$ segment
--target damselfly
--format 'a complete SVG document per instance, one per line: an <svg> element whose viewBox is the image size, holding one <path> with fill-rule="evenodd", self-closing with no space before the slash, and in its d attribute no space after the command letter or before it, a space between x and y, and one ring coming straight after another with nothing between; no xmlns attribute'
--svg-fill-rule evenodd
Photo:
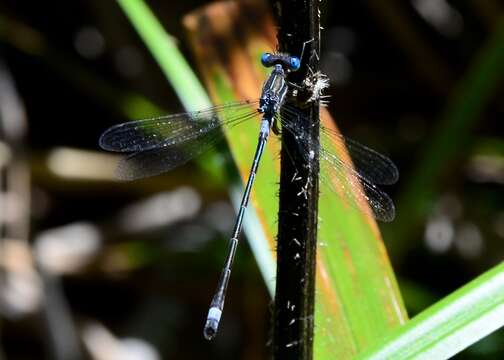
<svg viewBox="0 0 504 360"><path fill-rule="evenodd" d="M224 305L226 292L242 226L243 219L260 159L271 130L280 125L282 130L291 132L297 140L302 154L309 163L309 146L307 136L297 124L303 120L303 114L284 102L289 89L289 84L286 79L287 73L300 69L300 59L294 56L265 53L261 59L263 66L274 68L263 86L259 101L246 101L217 106L207 110L177 114L119 124L110 128L103 133L100 139L100 146L105 150L119 152L132 153L120 161L117 171L118 177L129 180L160 174L183 164L216 144L223 136L222 129L236 126L261 114L262 118L260 125L259 138L248 180L246 184L230 241L227 255L218 285L210 306L204 330L204 337L211 340L216 334ZM377 188L375 184L394 184L398 178L398 170L390 159L374 151L327 128L320 126L321 134L321 143L327 142L337 146L345 146L351 157L351 161L344 160L326 147L320 146L319 151L323 178L335 191L342 192L350 199L349 203L358 203L360 199L366 198L375 218L384 221L392 221L395 213L394 205L388 195Z"/></svg>

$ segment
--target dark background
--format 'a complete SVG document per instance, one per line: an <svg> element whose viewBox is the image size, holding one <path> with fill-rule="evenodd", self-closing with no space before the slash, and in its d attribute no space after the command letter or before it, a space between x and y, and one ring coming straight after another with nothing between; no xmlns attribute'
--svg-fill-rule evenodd
<svg viewBox="0 0 504 360"><path fill-rule="evenodd" d="M118 347L139 358L185 358L254 359L268 357L270 298L245 241L241 244L237 257L221 332L213 343L205 342L201 333L208 303L220 270L233 217L225 186L202 181L206 176L193 163L157 178L131 183L120 183L107 176L93 175L96 166L113 167L113 159L98 151L97 138L106 127L128 120L124 111L132 97L148 100L168 113L184 111L171 88L115 1L78 1L52 2L0 0L0 63L4 80L10 77L16 91L2 91L20 101L20 106L8 105L25 113L26 131L17 132L6 120L10 115L2 109L0 153L11 154L2 165L2 244L0 248L0 351L6 359L97 358L92 351L114 354ZM385 189L397 202L397 221L380 225L411 317L504 259L504 144L500 120L504 113L502 64L499 72L475 74L478 85L497 83L490 92L476 92L463 98L461 112L477 110L447 131L446 127L458 118L453 108L480 63L493 54L485 50L503 25L504 5L497 0L473 1L418 0L381 2L377 1L322 2L323 44L321 59L324 72L331 78L330 109L343 133L390 156L402 172L399 184ZM148 2L169 33L175 37L189 62L194 63L181 23L182 16L209 2L189 0ZM501 330L463 352L458 358L503 358L504 336ZM56 272L35 271L26 254L35 249L37 260L45 254ZM59 175L52 165L66 153L75 175ZM26 303L13 308L10 296L24 299ZM138 118L151 116L146 106L138 108ZM417 217L411 216L410 207L423 206ZM428 180L415 187L417 176L425 176ZM438 157L442 160L441 171L433 170Z"/></svg>

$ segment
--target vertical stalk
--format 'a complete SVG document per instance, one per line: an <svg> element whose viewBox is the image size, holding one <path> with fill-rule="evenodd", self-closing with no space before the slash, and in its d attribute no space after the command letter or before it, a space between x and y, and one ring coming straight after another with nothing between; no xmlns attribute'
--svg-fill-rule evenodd
<svg viewBox="0 0 504 360"><path fill-rule="evenodd" d="M305 156L301 154L295 138L285 130L282 135L279 223L278 234L276 294L275 298L273 351L275 359L312 359L313 343L315 275L317 232L318 179L319 163L319 102L311 102L301 110L307 117L297 124L309 139L311 159L307 161ZM288 80L298 86L303 88L303 80L318 69L319 39L319 0L273 0L279 29L278 38L280 51L302 57L300 70L289 74ZM297 98L304 98L302 89Z"/></svg>

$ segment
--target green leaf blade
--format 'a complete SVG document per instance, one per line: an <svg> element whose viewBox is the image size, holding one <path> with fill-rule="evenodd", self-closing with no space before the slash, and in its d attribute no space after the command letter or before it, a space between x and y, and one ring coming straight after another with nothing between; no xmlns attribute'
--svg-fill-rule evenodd
<svg viewBox="0 0 504 360"><path fill-rule="evenodd" d="M359 359L431 359L446 359L456 354L492 332L504 326L504 262L497 266L432 306L411 320L403 327L391 334L383 342L359 357Z"/></svg>
<svg viewBox="0 0 504 360"><path fill-rule="evenodd" d="M177 94L184 107L188 111L193 111L205 109L212 105L210 100L194 73L178 49L174 40L170 35L165 32L162 26L144 1L136 0L118 0L118 3L158 63L161 69Z"/></svg>
<svg viewBox="0 0 504 360"><path fill-rule="evenodd" d="M317 270L315 348L315 358L352 359L378 337L403 323L407 318L392 270L376 224L370 216L349 205L344 196L335 192L322 192L319 204L320 221L319 228L319 241L326 244L319 247ZM237 14L236 3L218 3L210 5L212 11L199 11L183 19L189 33L196 56L200 61L200 70L215 103L223 103L242 98L252 98L257 97L267 72L259 63L258 53L272 49L271 40L266 34L275 34L271 21L259 22L245 16L239 19L247 24L231 23L230 14ZM261 259L260 266L266 282L271 290L276 273L274 265L275 253L275 237L277 229L279 163L278 156L280 147L279 142L272 137L262 159L251 200L253 207L249 207L246 217L245 229L247 233L256 257ZM247 177L257 142L259 122L250 121L236 129L232 129L226 134L234 160L242 178ZM165 73L185 104L184 95L190 100L195 98L186 81L180 82L172 74L187 71L186 67L165 59L157 59L161 67L167 66ZM168 57L176 49L172 47L158 56L155 42L169 40L168 36L153 35L149 32L162 31L161 26L153 26L150 31L138 30L153 53L155 57ZM126 5L130 5L140 0L119 0L135 24L142 27L140 19L151 15L146 11L142 16L133 14L133 8L126 9ZM241 28L222 31L221 23L228 23ZM240 192L238 186L232 189L233 198L238 197ZM258 24L269 24L269 28L257 31ZM260 223L260 233L256 234L252 230L256 229ZM198 27L200 20L204 25L203 30ZM240 41L235 38L236 34L240 34ZM220 46L226 43L225 52Z"/></svg>

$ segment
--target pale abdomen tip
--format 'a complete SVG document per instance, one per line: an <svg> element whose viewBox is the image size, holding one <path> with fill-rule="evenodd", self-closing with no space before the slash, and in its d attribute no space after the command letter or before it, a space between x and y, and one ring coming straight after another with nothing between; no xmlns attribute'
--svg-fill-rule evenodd
<svg viewBox="0 0 504 360"><path fill-rule="evenodd" d="M210 340L212 340L215 336L217 332L222 311L218 308L217 307L213 307L209 309L209 310L204 330L204 335L205 339Z"/></svg>

